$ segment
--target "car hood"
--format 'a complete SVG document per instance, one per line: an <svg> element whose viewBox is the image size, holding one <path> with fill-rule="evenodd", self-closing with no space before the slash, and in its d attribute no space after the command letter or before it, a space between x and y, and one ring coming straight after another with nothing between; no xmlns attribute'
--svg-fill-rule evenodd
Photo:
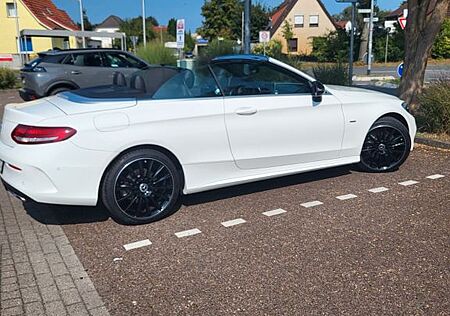
<svg viewBox="0 0 450 316"><path fill-rule="evenodd" d="M90 112L94 112L116 110L135 106L137 102L136 98L115 98L107 99L89 98L85 97L69 92L64 92L52 97L48 97L47 101L51 103L66 114L69 115L81 114Z"/></svg>
<svg viewBox="0 0 450 316"><path fill-rule="evenodd" d="M394 101L401 101L398 97L388 94L372 90L361 88L344 86L330 85L326 85L327 90L343 102L347 101L364 100L370 101L375 100L381 100L379 99Z"/></svg>

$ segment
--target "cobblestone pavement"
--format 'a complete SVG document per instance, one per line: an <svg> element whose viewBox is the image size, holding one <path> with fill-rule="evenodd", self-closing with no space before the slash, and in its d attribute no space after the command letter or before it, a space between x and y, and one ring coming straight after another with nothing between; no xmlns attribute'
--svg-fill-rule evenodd
<svg viewBox="0 0 450 316"><path fill-rule="evenodd" d="M26 212L21 201L11 195L1 188L0 193L0 239L1 273L0 312L1 316L16 315L102 315L109 315L91 280L79 260L61 227L53 224L42 224L31 217ZM40 215L51 221L53 216L53 212L47 212L43 209Z"/></svg>

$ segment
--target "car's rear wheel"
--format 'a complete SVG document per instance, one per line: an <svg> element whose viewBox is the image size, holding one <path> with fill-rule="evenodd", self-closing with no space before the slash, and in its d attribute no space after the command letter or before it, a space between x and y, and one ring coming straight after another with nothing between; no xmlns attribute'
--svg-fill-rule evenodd
<svg viewBox="0 0 450 316"><path fill-rule="evenodd" d="M73 90L74 89L72 89L68 87L58 87L60 88L56 88L50 91L49 96L52 96L62 92Z"/></svg>
<svg viewBox="0 0 450 316"><path fill-rule="evenodd" d="M139 149L125 154L115 161L110 167L105 175L102 187L102 198L103 202L110 212L113 218L122 223L127 224L142 224L152 222L168 216L179 208L178 203L182 188L182 182L180 172L172 160L161 152L151 149Z"/></svg>
<svg viewBox="0 0 450 316"><path fill-rule="evenodd" d="M409 154L411 146L411 141L408 130L400 121L392 117L386 117L377 121L370 129L365 139L361 153L361 158L359 167L365 171L372 172L387 172L395 170L406 161Z"/></svg>

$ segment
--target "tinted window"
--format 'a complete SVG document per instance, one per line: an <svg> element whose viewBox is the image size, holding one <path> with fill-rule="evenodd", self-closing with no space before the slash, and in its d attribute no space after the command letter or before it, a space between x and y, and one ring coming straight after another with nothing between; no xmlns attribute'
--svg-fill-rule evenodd
<svg viewBox="0 0 450 316"><path fill-rule="evenodd" d="M64 54L59 54L57 55L44 55L42 58L42 62L49 63L59 64L63 62L63 60L68 56Z"/></svg>
<svg viewBox="0 0 450 316"><path fill-rule="evenodd" d="M284 94L311 93L310 84L308 80L292 73L282 68L265 63L243 63L226 63L213 65L213 70L226 96L245 95L256 95L273 94L275 95Z"/></svg>
<svg viewBox="0 0 450 316"><path fill-rule="evenodd" d="M166 99L189 98L193 98L212 97L221 96L221 92L215 80L207 66L200 66L192 70L184 69L161 85L161 87L157 90L153 96L154 99Z"/></svg>
<svg viewBox="0 0 450 316"><path fill-rule="evenodd" d="M105 55L105 66L107 67L118 68L142 68L146 66L145 64L129 55L123 53L115 52L106 52Z"/></svg>
<svg viewBox="0 0 450 316"><path fill-rule="evenodd" d="M70 65L79 66L98 67L102 67L103 63L102 62L102 58L100 53L75 53L70 55L70 57L65 60L64 63Z"/></svg>

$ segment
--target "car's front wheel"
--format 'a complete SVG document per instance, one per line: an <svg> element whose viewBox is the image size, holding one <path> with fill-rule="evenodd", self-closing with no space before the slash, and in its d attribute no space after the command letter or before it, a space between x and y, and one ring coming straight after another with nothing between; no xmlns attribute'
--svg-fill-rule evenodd
<svg viewBox="0 0 450 316"><path fill-rule="evenodd" d="M103 202L110 212L112 217L118 221L125 224L142 224L152 222L168 216L179 208L178 203L182 188L182 178L180 172L172 160L164 154L158 151L151 149L139 149L127 153L118 158L109 168L104 178L101 193Z"/></svg>
<svg viewBox="0 0 450 316"><path fill-rule="evenodd" d="M372 172L387 172L395 170L406 160L409 154L411 146L411 141L408 130L400 121L392 117L386 117L378 120L374 124L370 129L365 139L362 149L359 167L365 171Z"/></svg>

